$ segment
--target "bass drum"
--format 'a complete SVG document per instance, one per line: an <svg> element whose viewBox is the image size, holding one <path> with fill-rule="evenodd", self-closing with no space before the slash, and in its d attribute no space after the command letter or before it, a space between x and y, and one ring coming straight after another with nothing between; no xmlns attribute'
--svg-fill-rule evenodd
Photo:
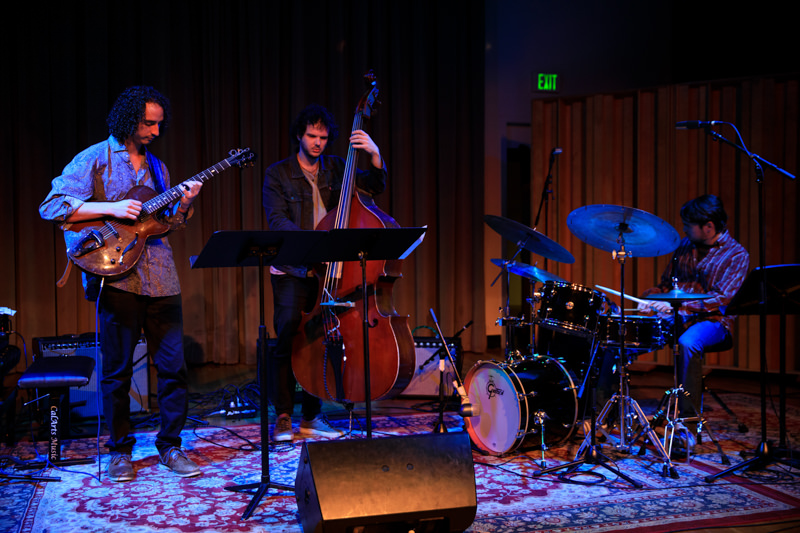
<svg viewBox="0 0 800 533"><path fill-rule="evenodd" d="M471 404L479 409L478 416L465 418L467 431L476 447L491 455L502 455L515 450L529 437L541 446L543 440L547 447L559 445L571 437L575 430L578 413L578 405L575 384L570 374L561 363L551 357L535 356L531 358L509 363L487 362L479 361L467 373L464 384Z"/></svg>

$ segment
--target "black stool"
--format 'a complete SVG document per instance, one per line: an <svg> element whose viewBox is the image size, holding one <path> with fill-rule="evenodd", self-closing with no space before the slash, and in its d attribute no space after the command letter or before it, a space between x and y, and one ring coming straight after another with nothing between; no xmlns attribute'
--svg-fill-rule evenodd
<svg viewBox="0 0 800 533"><path fill-rule="evenodd" d="M28 367L18 381L18 387L22 389L37 389L37 400L49 396L49 411L45 416L44 425L49 427L49 445L47 454L48 462L57 466L94 463L94 459L61 460L61 441L69 436L69 388L85 386L91 378L95 364L94 358L86 356L53 356L51 357L39 357Z"/></svg>

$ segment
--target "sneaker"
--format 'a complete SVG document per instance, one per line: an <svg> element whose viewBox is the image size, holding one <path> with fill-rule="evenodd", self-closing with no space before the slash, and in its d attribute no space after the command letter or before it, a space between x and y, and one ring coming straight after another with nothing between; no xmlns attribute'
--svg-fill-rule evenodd
<svg viewBox="0 0 800 533"><path fill-rule="evenodd" d="M160 463L168 468L181 477L185 478L199 476L201 472L197 464L187 457L184 451L177 447L169 447L164 454L159 451Z"/></svg>
<svg viewBox="0 0 800 533"><path fill-rule="evenodd" d="M112 452L108 466L108 477L115 482L125 482L133 480L135 475L131 460L131 454L125 453Z"/></svg>
<svg viewBox="0 0 800 533"><path fill-rule="evenodd" d="M309 421L305 420L301 420L299 432L304 435L314 435L328 437L340 437L344 435L344 431L333 427L325 417L321 414Z"/></svg>
<svg viewBox="0 0 800 533"><path fill-rule="evenodd" d="M272 440L276 442L290 442L293 438L292 423L290 415L284 414L280 414L277 419L273 431Z"/></svg>

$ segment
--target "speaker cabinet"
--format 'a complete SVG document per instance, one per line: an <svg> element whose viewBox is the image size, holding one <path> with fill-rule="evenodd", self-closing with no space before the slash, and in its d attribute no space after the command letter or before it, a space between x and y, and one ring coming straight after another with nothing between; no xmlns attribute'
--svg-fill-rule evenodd
<svg viewBox="0 0 800 533"><path fill-rule="evenodd" d="M102 416L102 397L99 390L100 376L102 372L102 355L95 340L95 335L92 333L76 336L39 337L34 339L34 348L37 355L47 357L81 355L88 356L98 361L89 383L83 387L71 387L69 392L71 404L76 405L70 412L74 417L92 418L97 416L99 403L99 412ZM131 413L146 412L149 408L149 371L147 347L146 341L142 338L136 346L133 358L134 364L130 397L130 405Z"/></svg>
<svg viewBox="0 0 800 533"><path fill-rule="evenodd" d="M463 531L471 525L476 515L477 501L474 468L469 437L466 432L446 433L370 439L304 442L295 481L295 496L304 533L345 533L400 532L433 533Z"/></svg>
<svg viewBox="0 0 800 533"><path fill-rule="evenodd" d="M416 362L413 376L407 387L401 392L400 396L416 398L438 399L440 382L439 367L439 358L438 351L442 346L442 342L436 338L414 336ZM444 396L448 397L454 393L453 383L456 373L461 371L463 360L463 351L460 338L456 337L446 338L451 353L456 365L455 370L449 359L445 359L444 384Z"/></svg>

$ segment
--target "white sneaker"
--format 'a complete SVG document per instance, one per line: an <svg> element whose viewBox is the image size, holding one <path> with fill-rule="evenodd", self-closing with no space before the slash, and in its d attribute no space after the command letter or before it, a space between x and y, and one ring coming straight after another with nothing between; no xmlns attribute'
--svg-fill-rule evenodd
<svg viewBox="0 0 800 533"><path fill-rule="evenodd" d="M344 431L333 427L327 419L321 414L320 414L310 421L302 420L300 424L299 432L304 435L314 435L328 437L339 437L344 435Z"/></svg>

